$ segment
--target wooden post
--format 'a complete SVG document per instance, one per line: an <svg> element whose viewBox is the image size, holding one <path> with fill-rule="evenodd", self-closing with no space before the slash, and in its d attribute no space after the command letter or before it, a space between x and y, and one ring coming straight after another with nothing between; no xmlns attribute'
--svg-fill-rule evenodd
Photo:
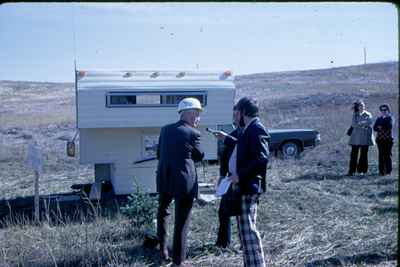
<svg viewBox="0 0 400 267"><path fill-rule="evenodd" d="M35 174L34 191L35 191L34 194L34 218L36 223L38 223L40 221L39 206L39 171L37 170L35 170Z"/></svg>

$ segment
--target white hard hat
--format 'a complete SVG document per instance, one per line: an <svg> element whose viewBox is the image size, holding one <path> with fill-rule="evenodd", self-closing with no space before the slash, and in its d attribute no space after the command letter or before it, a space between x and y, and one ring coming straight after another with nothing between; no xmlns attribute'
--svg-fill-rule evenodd
<svg viewBox="0 0 400 267"><path fill-rule="evenodd" d="M195 98L185 98L181 100L178 105L178 113L184 110L192 109L196 109L201 111L203 110L201 104L199 100Z"/></svg>

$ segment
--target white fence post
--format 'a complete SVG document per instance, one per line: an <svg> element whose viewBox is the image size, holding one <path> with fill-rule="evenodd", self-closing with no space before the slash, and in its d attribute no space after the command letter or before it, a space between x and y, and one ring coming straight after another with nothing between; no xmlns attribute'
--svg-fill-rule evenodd
<svg viewBox="0 0 400 267"><path fill-rule="evenodd" d="M39 206L39 184L40 174L42 170L42 157L40 148L37 142L35 140L29 144L27 155L27 165L33 169L34 171L35 176L34 185L34 218L36 223L38 223L40 219Z"/></svg>

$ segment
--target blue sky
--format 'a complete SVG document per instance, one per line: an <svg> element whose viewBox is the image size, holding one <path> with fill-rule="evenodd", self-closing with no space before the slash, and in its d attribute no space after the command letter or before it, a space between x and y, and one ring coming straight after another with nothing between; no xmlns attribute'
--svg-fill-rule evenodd
<svg viewBox="0 0 400 267"><path fill-rule="evenodd" d="M232 70L236 75L253 73L324 68L361 64L365 61L362 53L365 45L367 53L367 63L398 60L398 22L396 6L388 3L361 3L189 3L118 3L13 3L0 5L0 57L2 64L0 71L0 80L18 80L72 82L74 78L74 30L75 34L75 53L79 69L145 69Z"/></svg>

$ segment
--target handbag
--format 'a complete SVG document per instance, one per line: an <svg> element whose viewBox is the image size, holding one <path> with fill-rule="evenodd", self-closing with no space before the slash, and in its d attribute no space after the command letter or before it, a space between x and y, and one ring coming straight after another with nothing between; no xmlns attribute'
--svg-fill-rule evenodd
<svg viewBox="0 0 400 267"><path fill-rule="evenodd" d="M353 127L351 126L350 126L347 131L346 133L348 136L352 136L351 135L353 131Z"/></svg>

